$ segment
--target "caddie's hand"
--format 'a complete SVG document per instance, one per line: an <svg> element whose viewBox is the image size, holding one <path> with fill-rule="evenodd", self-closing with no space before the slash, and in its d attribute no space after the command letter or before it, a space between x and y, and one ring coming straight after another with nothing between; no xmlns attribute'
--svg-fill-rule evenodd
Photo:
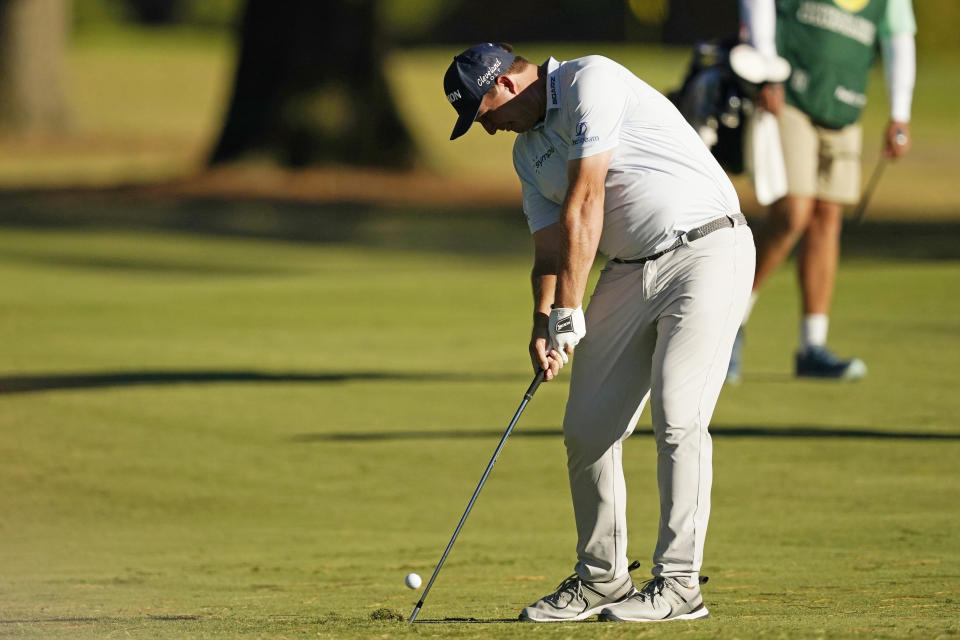
<svg viewBox="0 0 960 640"><path fill-rule="evenodd" d="M910 150L911 144L911 137L909 123L890 120L885 131L884 142L884 156L889 159L896 159L904 155Z"/></svg>
<svg viewBox="0 0 960 640"><path fill-rule="evenodd" d="M529 349L532 364L535 371L546 370L544 381L549 381L557 376L563 363L559 353L550 349L550 338L547 326L548 318L547 314L536 313Z"/></svg>
<svg viewBox="0 0 960 640"><path fill-rule="evenodd" d="M585 321L581 307L575 309L567 308L555 308L551 311L548 322L551 348L559 354L564 364L566 364L575 347L586 334Z"/></svg>
<svg viewBox="0 0 960 640"><path fill-rule="evenodd" d="M755 105L759 108L768 111L776 116L779 115L785 100L783 84L778 83L767 83L762 86L755 99Z"/></svg>

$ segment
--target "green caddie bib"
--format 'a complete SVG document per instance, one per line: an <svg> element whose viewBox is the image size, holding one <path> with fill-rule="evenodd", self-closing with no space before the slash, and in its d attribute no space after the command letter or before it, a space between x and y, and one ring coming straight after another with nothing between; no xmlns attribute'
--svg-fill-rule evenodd
<svg viewBox="0 0 960 640"><path fill-rule="evenodd" d="M803 111L818 124L838 128L857 122L866 103L866 91L869 73L876 53L877 29L886 12L887 0L777 0L777 52L792 64L792 73L785 86L787 102Z"/></svg>

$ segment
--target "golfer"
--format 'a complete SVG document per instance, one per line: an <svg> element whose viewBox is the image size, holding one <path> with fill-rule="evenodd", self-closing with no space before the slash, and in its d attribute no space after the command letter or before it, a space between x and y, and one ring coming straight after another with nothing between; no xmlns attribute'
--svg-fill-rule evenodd
<svg viewBox="0 0 960 640"><path fill-rule="evenodd" d="M594 55L564 62L551 58L539 66L512 54L509 46L486 43L475 46L455 57L444 78L445 95L459 115L450 139L463 135L476 120L490 135L502 130L516 132L513 162L522 185L523 207L534 242L533 327L529 350L534 367L546 370L546 380L554 379L577 348L563 428L578 539L575 571L557 590L522 610L521 620L540 622L581 620L597 614L608 620L641 621L706 617L700 590L700 572L710 508L712 448L708 426L723 382L735 334L748 300L756 253L733 186L696 133L667 99L613 60ZM637 592L628 571L626 491L621 450L649 397L658 452L659 534L653 557L652 578ZM598 250L609 258L584 313L582 309L589 272Z"/></svg>

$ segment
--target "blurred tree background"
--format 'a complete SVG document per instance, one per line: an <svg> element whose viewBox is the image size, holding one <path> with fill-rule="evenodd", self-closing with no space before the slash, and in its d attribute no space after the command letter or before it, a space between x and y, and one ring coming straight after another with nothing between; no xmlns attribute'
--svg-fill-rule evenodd
<svg viewBox="0 0 960 640"><path fill-rule="evenodd" d="M64 62L71 6L65 0L4 0L0 4L0 128L7 131L22 132L57 132L66 129L68 116L64 84Z"/></svg>
<svg viewBox="0 0 960 640"><path fill-rule="evenodd" d="M287 168L354 166L417 170L444 176L478 170L509 176L503 153L511 142L502 136L491 142L479 134L468 136L455 148L445 140L453 115L439 94L440 77L454 51L481 40L510 41L535 58L552 52L560 58L599 52L616 57L662 91L679 84L694 40L734 34L737 27L737 1L697 0L555 0L547 12L539 4L502 0L350 0L270 2L266 0L0 0L0 187L139 184L198 176L211 164ZM960 137L954 122L957 105L956 73L960 66L960 3L955 0L918 0L913 2L919 25L920 76L915 101L918 174L936 177L952 171L953 158L944 141ZM884 117L883 82L873 81L867 131ZM925 137L939 147L928 157L933 173L922 162Z"/></svg>
<svg viewBox="0 0 960 640"><path fill-rule="evenodd" d="M415 152L412 139L393 103L382 64L387 52L377 4L371 0L350 0L334 3L290 2L280 5L270 0L247 0L240 28L240 50L232 97L223 128L210 159L212 163L230 162L251 156L269 159L293 167L340 162L369 166L411 167Z"/></svg>

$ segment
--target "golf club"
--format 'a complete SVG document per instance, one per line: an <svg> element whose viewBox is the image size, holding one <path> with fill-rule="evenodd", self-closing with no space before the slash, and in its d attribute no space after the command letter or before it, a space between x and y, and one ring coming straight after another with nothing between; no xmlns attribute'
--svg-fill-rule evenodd
<svg viewBox="0 0 960 640"><path fill-rule="evenodd" d="M861 222L867 206L877 186L887 163L887 157L881 156L862 195L854 212L852 218L853 222L858 224Z"/></svg>
<svg viewBox="0 0 960 640"><path fill-rule="evenodd" d="M503 435L474 492L443 554L413 611L409 618L409 622L413 623L422 607L431 588L470 512L488 476L508 437L512 431L524 409L531 399L539 386L543 381L547 371L541 369L536 375L525 393L522 401Z"/></svg>
<svg viewBox="0 0 960 640"><path fill-rule="evenodd" d="M881 176L886 166L888 159L884 153L880 158L853 214L853 222L860 224L867 206L879 182ZM895 144L901 146L906 145L909 141L908 136L904 130L898 127L895 131L895 136L894 140Z"/></svg>

